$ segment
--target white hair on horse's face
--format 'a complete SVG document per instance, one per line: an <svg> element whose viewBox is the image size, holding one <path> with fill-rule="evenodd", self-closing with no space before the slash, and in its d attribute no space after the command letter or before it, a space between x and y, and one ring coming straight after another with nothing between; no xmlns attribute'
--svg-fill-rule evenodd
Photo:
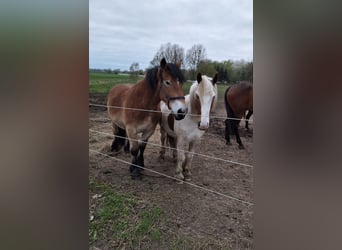
<svg viewBox="0 0 342 250"><path fill-rule="evenodd" d="M214 84L210 78L204 75L201 78L201 82L198 83L196 80L192 85L190 89L190 97L191 95L194 99L195 97L194 102L197 98L200 102L201 110L201 119L199 127L201 129L207 129L209 126L209 115L211 110L215 107L217 99L217 88L216 84Z"/></svg>

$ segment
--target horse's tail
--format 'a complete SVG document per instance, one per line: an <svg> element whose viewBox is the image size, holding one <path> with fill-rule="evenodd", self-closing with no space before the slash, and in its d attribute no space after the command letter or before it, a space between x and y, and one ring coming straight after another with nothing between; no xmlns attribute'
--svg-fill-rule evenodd
<svg viewBox="0 0 342 250"><path fill-rule="evenodd" d="M228 119L229 118L231 117L232 118L234 117L234 113L229 103L227 98L227 94L230 88L231 87L228 87L225 92L224 95L224 99L225 107Z"/></svg>
<svg viewBox="0 0 342 250"><path fill-rule="evenodd" d="M234 127L234 120L232 119L228 119L231 118L235 118L235 115L228 101L227 94L230 88L231 87L228 87L224 94L224 99L225 107L227 115L228 120L227 118L226 123L231 128L230 131L231 134L234 132L232 131Z"/></svg>

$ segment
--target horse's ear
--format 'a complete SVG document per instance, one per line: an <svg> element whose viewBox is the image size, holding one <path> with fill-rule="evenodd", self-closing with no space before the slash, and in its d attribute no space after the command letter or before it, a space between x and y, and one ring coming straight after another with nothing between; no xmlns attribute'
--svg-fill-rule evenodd
<svg viewBox="0 0 342 250"><path fill-rule="evenodd" d="M218 75L216 72L215 76L214 76L212 81L213 85L215 85L218 79Z"/></svg>
<svg viewBox="0 0 342 250"><path fill-rule="evenodd" d="M202 81L202 77L200 71L197 75L197 80L198 84Z"/></svg>
<svg viewBox="0 0 342 250"><path fill-rule="evenodd" d="M165 59L166 58L162 58L161 62L160 63L160 67L165 70L166 68L167 63Z"/></svg>
<svg viewBox="0 0 342 250"><path fill-rule="evenodd" d="M180 68L182 63L181 59L180 61L177 62L176 65L179 69Z"/></svg>

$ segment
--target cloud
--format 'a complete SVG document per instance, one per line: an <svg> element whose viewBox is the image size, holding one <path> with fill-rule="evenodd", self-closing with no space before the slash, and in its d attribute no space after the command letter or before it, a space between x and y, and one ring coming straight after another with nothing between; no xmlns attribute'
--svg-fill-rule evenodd
<svg viewBox="0 0 342 250"><path fill-rule="evenodd" d="M252 1L246 0L239 1L231 0L222 0L212 1L208 0L190 1L185 0L159 1L146 0L142 1L134 0L117 0L113 1L91 0L89 6L90 68L113 68L128 69L132 62L139 62L141 68L147 67L160 46L168 42L178 44L186 50L195 44L203 44L207 51L207 55L209 59L221 61L231 59L238 59L253 60L253 12Z"/></svg>

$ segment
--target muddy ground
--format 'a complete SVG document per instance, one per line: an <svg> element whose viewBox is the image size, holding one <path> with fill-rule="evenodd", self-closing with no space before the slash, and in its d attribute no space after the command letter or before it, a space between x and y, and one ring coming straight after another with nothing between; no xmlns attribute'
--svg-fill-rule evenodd
<svg viewBox="0 0 342 250"><path fill-rule="evenodd" d="M90 164L89 169L90 179L110 184L114 191L128 193L146 201L158 205L167 215L170 220L166 233L171 236L175 234L183 236L196 242L216 242L212 247L202 247L209 249L253 249L253 234L252 223L253 207L231 199L207 192L186 184L179 184L175 181L147 171L143 172L142 180L138 181L131 180L128 169L128 165L100 155L90 152L89 160ZM209 189L253 203L253 172L252 168L223 161L210 159L194 155L191 182ZM211 120L211 124L209 129L204 135L195 152L231 161L253 165L253 137L248 135L242 127L240 135L246 149L240 151L234 137L232 141L233 145L226 146L224 136L224 120L219 118ZM167 151L165 160L159 160L159 147L148 145L145 152L145 167L172 176L175 170L175 164L172 160L172 153ZM111 134L111 127L105 108L89 106L89 129ZM89 149L95 150L108 154L113 136L89 132ZM89 103L105 104L105 96L98 94L89 96ZM91 244L101 249L112 249L108 245L112 239L104 239ZM225 116L225 110L222 100L220 100L212 116ZM149 142L160 144L159 125ZM158 247L146 247L150 249L172 249L164 236L164 242ZM114 157L131 162L131 156L122 152ZM89 202L92 207L92 201L90 197Z"/></svg>

